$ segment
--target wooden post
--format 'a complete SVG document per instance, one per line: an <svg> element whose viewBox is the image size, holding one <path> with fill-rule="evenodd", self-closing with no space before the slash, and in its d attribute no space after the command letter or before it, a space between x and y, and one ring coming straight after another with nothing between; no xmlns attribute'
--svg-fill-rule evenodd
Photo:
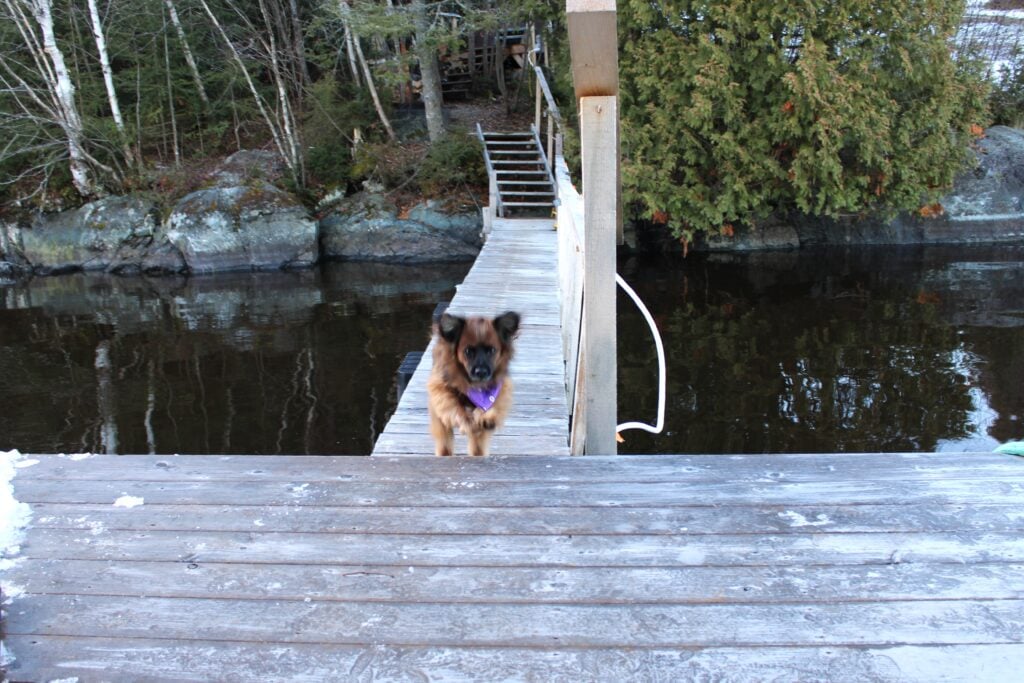
<svg viewBox="0 0 1024 683"><path fill-rule="evenodd" d="M575 93L579 103L583 195L585 227L584 242L583 328L581 334L581 364L576 382L583 395L573 420L582 419L585 432L585 452L589 454L615 454L617 450L615 435L617 420L617 374L615 262L619 207L618 79L616 13L616 0L567 0L566 9Z"/></svg>
<svg viewBox="0 0 1024 683"><path fill-rule="evenodd" d="M617 98L613 96L583 97L580 102L581 157L585 228L584 241L585 266L583 291L584 351L585 449L587 454L615 454L617 450L615 435L617 420L616 288L617 160Z"/></svg>

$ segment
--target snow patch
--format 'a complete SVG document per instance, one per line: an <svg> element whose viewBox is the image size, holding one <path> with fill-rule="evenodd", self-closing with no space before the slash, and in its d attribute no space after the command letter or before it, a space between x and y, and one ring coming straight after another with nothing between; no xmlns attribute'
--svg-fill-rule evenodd
<svg viewBox="0 0 1024 683"><path fill-rule="evenodd" d="M803 515L794 511L787 511L783 513L779 513L779 517L790 520L792 527L815 526L823 526L834 523L824 514L818 514L815 521L810 521Z"/></svg>
<svg viewBox="0 0 1024 683"><path fill-rule="evenodd" d="M0 451L0 570L6 569L13 565L13 561L9 559L19 553L24 529L31 517L31 511L28 505L17 501L14 497L12 480L21 464L23 456L16 450Z"/></svg>
<svg viewBox="0 0 1024 683"><path fill-rule="evenodd" d="M35 461L22 461L23 455L17 450L0 451L0 572L7 570L14 566L19 560L13 558L19 554L24 530L31 517L31 510L29 506L16 500L13 491L13 480L17 469L31 466ZM3 604L5 605L24 594L24 589L8 582L0 582L0 591L3 595ZM0 669L6 670L16 659L4 641L0 640Z"/></svg>
<svg viewBox="0 0 1024 683"><path fill-rule="evenodd" d="M57 457L67 458L73 461L78 461L93 457L96 455L92 453L86 453L66 454L60 453Z"/></svg>
<svg viewBox="0 0 1024 683"><path fill-rule="evenodd" d="M133 508L144 504L144 498L126 495L122 495L112 504L116 507Z"/></svg>

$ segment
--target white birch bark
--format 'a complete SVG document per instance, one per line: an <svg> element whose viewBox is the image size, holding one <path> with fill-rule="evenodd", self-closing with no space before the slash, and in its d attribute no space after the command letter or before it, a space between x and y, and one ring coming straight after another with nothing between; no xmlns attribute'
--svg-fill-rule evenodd
<svg viewBox="0 0 1024 683"><path fill-rule="evenodd" d="M26 46L33 54L38 74L45 84L51 104L45 108L56 118L54 122L61 128L66 142L72 181L78 193L85 197L95 195L97 190L84 146L84 135L81 120L75 100L75 88L63 54L57 42L54 28L52 0L3 0L11 14ZM23 9L27 9L31 14L36 26L30 23Z"/></svg>
<svg viewBox="0 0 1024 683"><path fill-rule="evenodd" d="M339 4L343 23L351 31L357 58L362 68L363 74L377 113L390 139L395 141L397 138L382 105L372 78L372 75L361 48L359 37L350 23L350 7L347 0L339 0Z"/></svg>
<svg viewBox="0 0 1024 683"><path fill-rule="evenodd" d="M127 132L121 112L113 78L111 66L96 0L87 0L92 30L98 53L104 82L112 117L121 140L123 153L128 166L135 166L136 160L128 141Z"/></svg>
<svg viewBox="0 0 1024 683"><path fill-rule="evenodd" d="M267 125L279 154L294 175L298 170L293 165L293 160L286 147L282 138L280 130L277 124L270 115L240 55L227 34L205 0L198 0L200 4L223 39L239 69L243 75L262 117Z"/></svg>
<svg viewBox="0 0 1024 683"><path fill-rule="evenodd" d="M259 0L259 6L265 22L267 38L269 42L268 49L271 70L278 98L279 116L283 130L283 134L291 160L290 168L294 170L300 180L302 175L302 154L289 96L278 56L278 50L274 27L268 10L263 0Z"/></svg>
<svg viewBox="0 0 1024 683"><path fill-rule="evenodd" d="M199 96L205 109L209 111L210 107L210 103L195 59L187 39L185 32L178 15L173 0L164 0L167 9L173 26L179 42L187 65Z"/></svg>

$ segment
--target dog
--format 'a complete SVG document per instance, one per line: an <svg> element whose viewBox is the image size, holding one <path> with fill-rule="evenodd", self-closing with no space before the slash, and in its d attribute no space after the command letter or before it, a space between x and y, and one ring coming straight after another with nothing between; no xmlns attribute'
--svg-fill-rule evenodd
<svg viewBox="0 0 1024 683"><path fill-rule="evenodd" d="M512 382L508 375L508 368L514 352L513 341L519 332L520 315L509 310L493 319L481 317L464 318L445 313L433 328L435 343L433 351L433 365L427 384L430 430L435 442L435 455L448 457L454 453L454 429L458 427L468 438L468 453L472 456L488 455L491 435L503 422L512 405Z"/></svg>

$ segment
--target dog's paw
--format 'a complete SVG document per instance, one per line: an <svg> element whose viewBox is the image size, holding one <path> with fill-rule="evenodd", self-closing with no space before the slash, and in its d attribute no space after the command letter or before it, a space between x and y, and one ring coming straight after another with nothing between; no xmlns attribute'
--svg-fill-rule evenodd
<svg viewBox="0 0 1024 683"><path fill-rule="evenodd" d="M485 411L479 408L475 408L473 412L473 424L479 429L487 431L493 431L496 427L496 421L492 415Z"/></svg>

